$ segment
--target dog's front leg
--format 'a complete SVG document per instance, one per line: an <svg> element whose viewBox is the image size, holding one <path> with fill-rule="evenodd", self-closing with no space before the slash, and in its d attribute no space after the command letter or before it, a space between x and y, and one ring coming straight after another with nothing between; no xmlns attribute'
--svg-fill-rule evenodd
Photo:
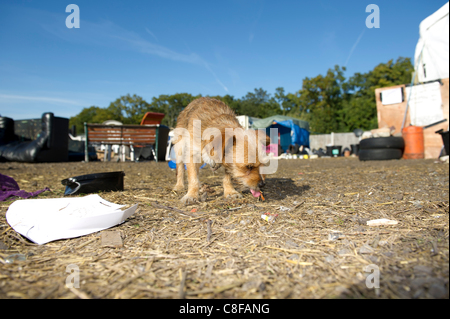
<svg viewBox="0 0 450 319"><path fill-rule="evenodd" d="M199 168L201 164L196 163L192 163L192 160L191 162L186 164L187 168L188 178L188 193L180 200L186 205L192 204L197 201L198 201L200 184L198 176L199 172Z"/></svg>
<svg viewBox="0 0 450 319"><path fill-rule="evenodd" d="M183 191L184 189L184 170L185 172L184 163L182 162L176 164L177 183L173 189L174 190L178 192L179 191Z"/></svg>
<svg viewBox="0 0 450 319"><path fill-rule="evenodd" d="M226 172L223 180L224 194L225 199L226 198L228 198L235 199L244 197L241 194L235 190L232 184L231 177L231 175L227 173Z"/></svg>

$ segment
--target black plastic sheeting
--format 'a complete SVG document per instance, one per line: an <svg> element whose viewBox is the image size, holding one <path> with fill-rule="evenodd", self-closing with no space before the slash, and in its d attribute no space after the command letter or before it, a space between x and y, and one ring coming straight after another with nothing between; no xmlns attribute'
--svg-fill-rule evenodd
<svg viewBox="0 0 450 319"><path fill-rule="evenodd" d="M21 130L26 132L26 126L29 130L39 124L39 120L29 120L17 121L17 124L23 123L23 126L15 125L14 120L4 117L0 118L0 161L6 161L29 162L62 162L68 160L68 119L64 118L55 117L53 113L44 113L40 121L41 130L33 140L35 133L31 134L26 134L27 136L18 135Z"/></svg>

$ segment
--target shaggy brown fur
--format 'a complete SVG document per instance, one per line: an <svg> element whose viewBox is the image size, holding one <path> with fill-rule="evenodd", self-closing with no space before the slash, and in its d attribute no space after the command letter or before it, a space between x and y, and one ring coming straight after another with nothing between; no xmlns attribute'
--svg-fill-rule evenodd
<svg viewBox="0 0 450 319"><path fill-rule="evenodd" d="M255 138L256 144L249 138L242 137L244 141L244 145L243 162L238 163L236 151L236 141L240 141L241 135L225 140L225 129L230 128L234 129L238 128L242 129L233 110L229 108L226 104L218 100L204 97L195 100L188 105L179 115L177 121L177 129L186 129L189 133L190 139L190 143L183 143L181 137L175 138L175 148L177 156L177 182L173 190L180 191L184 190L184 163L186 163L188 178L188 193L180 200L186 204L190 204L198 200L200 184L198 177L199 167L205 162L209 164L214 171L222 165L225 170L225 176L223 180L224 193L224 197L237 198L243 197L240 193L235 190L232 184L232 179L242 185L251 189L254 196L259 193L259 189L263 184L259 171L260 162L256 151L256 160L249 161L249 149L254 148L257 151L258 139ZM217 138L216 142L221 140L222 148L218 149L217 145L212 145L213 138L201 142L200 154L197 150L197 157L202 163L194 163L194 120L201 120L201 137L206 129L211 128L216 128L220 131L221 139ZM226 163L225 151L231 151L230 148L233 148L233 163ZM249 133L252 137L256 137L255 132L251 131ZM222 160L220 164L219 152L222 152ZM186 158L185 154L190 154L189 159ZM208 144L213 146L208 148Z"/></svg>

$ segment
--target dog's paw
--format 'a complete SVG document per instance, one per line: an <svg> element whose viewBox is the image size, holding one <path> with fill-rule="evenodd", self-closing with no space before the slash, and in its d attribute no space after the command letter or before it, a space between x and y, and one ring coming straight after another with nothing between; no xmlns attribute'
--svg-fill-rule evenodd
<svg viewBox="0 0 450 319"><path fill-rule="evenodd" d="M243 195L240 193L236 191L231 193L225 194L224 193L224 197L228 199L238 199L243 198Z"/></svg>
<svg viewBox="0 0 450 319"><path fill-rule="evenodd" d="M185 205L190 205L196 203L194 202L198 202L198 198L190 196L187 193L186 195L182 197L181 202Z"/></svg>

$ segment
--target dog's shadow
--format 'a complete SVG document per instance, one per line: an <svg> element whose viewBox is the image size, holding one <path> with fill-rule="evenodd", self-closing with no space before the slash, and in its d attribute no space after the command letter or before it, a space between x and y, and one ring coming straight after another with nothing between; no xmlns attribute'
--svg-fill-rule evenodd
<svg viewBox="0 0 450 319"><path fill-rule="evenodd" d="M309 185L302 185L300 186L295 184L293 180L289 178L266 178L265 185L263 189L263 193L268 200L269 198L276 199L284 199L288 196L290 197L297 196L301 197L304 193L311 188Z"/></svg>

